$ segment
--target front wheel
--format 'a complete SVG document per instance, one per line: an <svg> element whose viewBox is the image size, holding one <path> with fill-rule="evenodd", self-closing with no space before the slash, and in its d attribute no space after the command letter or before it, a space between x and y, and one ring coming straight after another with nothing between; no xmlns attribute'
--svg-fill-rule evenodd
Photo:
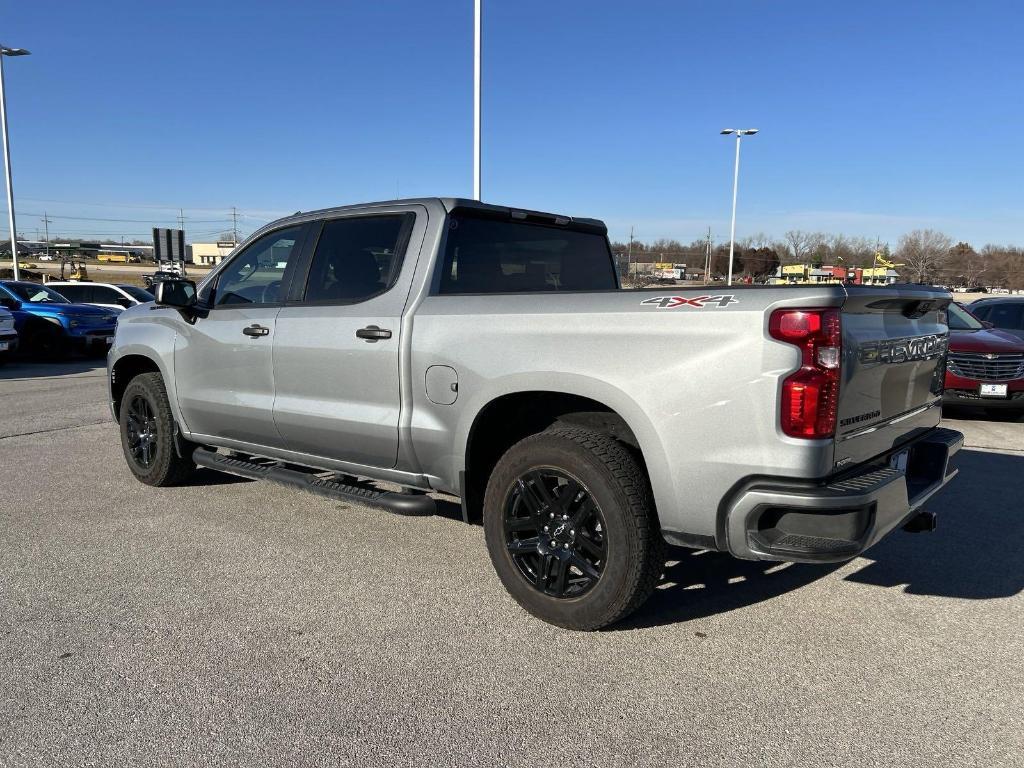
<svg viewBox="0 0 1024 768"><path fill-rule="evenodd" d="M518 442L500 458L489 480L484 501L485 536L491 560L506 589L523 608L548 623L571 629L594 630L616 622L636 610L652 593L664 565L664 543L659 531L644 471L626 447L608 436L580 428L557 426Z"/></svg>
<svg viewBox="0 0 1024 768"><path fill-rule="evenodd" d="M176 451L174 434L175 426L163 380L159 373L145 373L137 376L129 382L122 396L119 412L120 433L123 451L129 468L138 480L148 485L162 487L184 483L196 469L189 452L180 457Z"/></svg>
<svg viewBox="0 0 1024 768"><path fill-rule="evenodd" d="M69 343L63 330L57 326L48 324L38 324L28 330L25 346L27 351L38 359L58 361L65 360L69 354Z"/></svg>

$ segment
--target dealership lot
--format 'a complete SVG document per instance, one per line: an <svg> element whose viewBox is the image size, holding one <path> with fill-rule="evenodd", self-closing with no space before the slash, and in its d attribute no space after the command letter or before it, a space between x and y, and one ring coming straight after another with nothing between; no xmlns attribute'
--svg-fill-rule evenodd
<svg viewBox="0 0 1024 768"><path fill-rule="evenodd" d="M442 505L438 517L408 518L210 473L195 488L153 489L134 482L125 466L105 401L105 371L93 362L14 364L0 369L0 766L45 763L280 763L374 765L694 764L709 765L1019 765L1024 751L1024 596L1024 420L990 420L964 412L948 423L966 434L960 477L929 505L940 517L934 534L895 534L864 556L837 568L738 562L724 555L677 550L655 597L625 624L595 635L565 632L528 617L507 596L490 566L480 527L462 524L455 504Z"/></svg>

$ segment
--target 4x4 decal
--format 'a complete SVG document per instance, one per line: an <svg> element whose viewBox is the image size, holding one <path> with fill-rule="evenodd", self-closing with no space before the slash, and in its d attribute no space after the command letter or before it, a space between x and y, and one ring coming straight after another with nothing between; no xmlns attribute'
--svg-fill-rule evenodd
<svg viewBox="0 0 1024 768"><path fill-rule="evenodd" d="M640 303L644 305L653 305L660 309L668 309L682 307L692 307L700 309L710 306L716 308L722 308L734 303L738 303L738 299L732 293L723 295L709 295L693 297L673 296L649 298Z"/></svg>

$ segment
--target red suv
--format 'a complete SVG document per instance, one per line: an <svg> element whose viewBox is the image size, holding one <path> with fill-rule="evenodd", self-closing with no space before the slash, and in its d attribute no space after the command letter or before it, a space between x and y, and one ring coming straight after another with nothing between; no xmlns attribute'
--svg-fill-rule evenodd
<svg viewBox="0 0 1024 768"><path fill-rule="evenodd" d="M1009 409L1024 412L1024 341L1017 336L991 327L991 323L980 321L960 305L953 303L948 306L948 323L950 330L950 341L945 382L944 405L974 406L1003 411Z"/></svg>

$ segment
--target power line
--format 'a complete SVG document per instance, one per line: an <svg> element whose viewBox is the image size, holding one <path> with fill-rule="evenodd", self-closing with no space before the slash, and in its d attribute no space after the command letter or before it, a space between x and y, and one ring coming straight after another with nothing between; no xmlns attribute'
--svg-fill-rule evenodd
<svg viewBox="0 0 1024 768"><path fill-rule="evenodd" d="M93 221L100 222L123 223L140 223L149 224L166 222L169 217L160 219L141 219L119 218L90 217L67 215L53 214L52 218L64 220ZM202 220L196 219L194 223L221 223L226 221L226 219L222 219ZM41 213L24 212L19 211L19 215L35 216L40 217L46 214Z"/></svg>

